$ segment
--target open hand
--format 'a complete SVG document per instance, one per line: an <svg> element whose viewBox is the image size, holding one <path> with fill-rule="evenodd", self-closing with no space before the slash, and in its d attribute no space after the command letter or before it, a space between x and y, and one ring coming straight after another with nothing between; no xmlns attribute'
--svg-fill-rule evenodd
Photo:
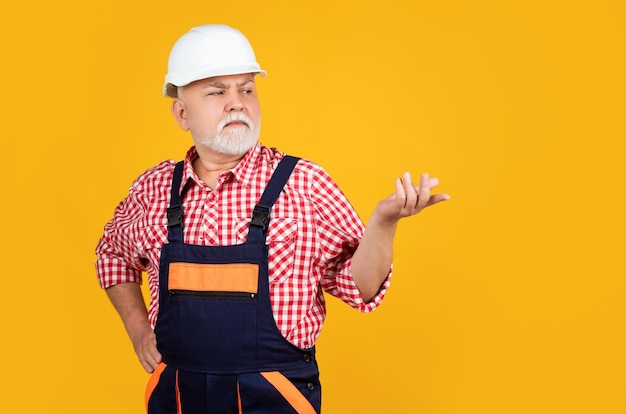
<svg viewBox="0 0 626 414"><path fill-rule="evenodd" d="M410 172L405 172L402 177L396 179L396 192L380 202L376 208L376 212L381 220L392 223L397 222L400 218L412 216L421 212L425 208L446 200L450 199L449 194L431 194L431 190L435 188L440 182L436 177L430 178L428 174L421 174L419 185L414 185Z"/></svg>

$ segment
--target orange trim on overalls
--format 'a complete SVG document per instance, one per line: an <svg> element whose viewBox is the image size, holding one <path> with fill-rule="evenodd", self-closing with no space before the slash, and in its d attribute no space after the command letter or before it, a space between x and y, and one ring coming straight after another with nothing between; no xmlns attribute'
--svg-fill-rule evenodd
<svg viewBox="0 0 626 414"><path fill-rule="evenodd" d="M146 413L148 410L148 404L151 396L154 390L158 384L162 373L167 366L165 363L160 363L155 369L151 377L150 378L146 388L145 397Z"/></svg>
<svg viewBox="0 0 626 414"><path fill-rule="evenodd" d="M176 371L175 388L176 402L177 410L177 414L182 414L182 408L180 396L179 383L179 372L177 369Z"/></svg>
<svg viewBox="0 0 626 414"><path fill-rule="evenodd" d="M275 371L273 372L261 372L260 374L271 384L276 388L279 392L297 412L299 414L316 414L315 409L302 393L283 375L279 372Z"/></svg>
<svg viewBox="0 0 626 414"><path fill-rule="evenodd" d="M242 407L240 389L240 385L238 381L237 384L237 389L238 407L238 414L242 414Z"/></svg>
<svg viewBox="0 0 626 414"><path fill-rule="evenodd" d="M168 290L175 290L207 291L220 292L239 292L252 293L256 294L258 290L258 265L254 264L239 263L219 264L205 264L174 262L169 264L169 271Z"/></svg>

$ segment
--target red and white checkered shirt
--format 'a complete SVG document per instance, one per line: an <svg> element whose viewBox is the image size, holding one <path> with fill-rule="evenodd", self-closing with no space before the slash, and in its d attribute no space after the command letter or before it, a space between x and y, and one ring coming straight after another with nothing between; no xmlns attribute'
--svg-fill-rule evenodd
<svg viewBox="0 0 626 414"><path fill-rule="evenodd" d="M390 283L391 272L372 301L364 302L351 276L351 258L364 232L363 224L339 188L322 168L307 160L300 160L273 208L268 233L270 294L274 318L281 333L296 346L306 348L313 346L320 332L326 313L323 290L361 311L368 312L380 305ZM113 219L106 225L96 250L96 267L100 284L104 288L124 282L142 282L142 271L147 271L151 296L149 319L154 327L158 311L158 271L162 243L167 243L167 211L175 161L169 160L149 169L133 182L128 196L116 208ZM236 167L221 174L213 190L199 180L190 163L198 156L193 146L187 153L182 184L189 182L184 199L184 235L186 243L201 245L231 245L245 243L252 212L273 172L284 154L259 143L247 153Z"/></svg>

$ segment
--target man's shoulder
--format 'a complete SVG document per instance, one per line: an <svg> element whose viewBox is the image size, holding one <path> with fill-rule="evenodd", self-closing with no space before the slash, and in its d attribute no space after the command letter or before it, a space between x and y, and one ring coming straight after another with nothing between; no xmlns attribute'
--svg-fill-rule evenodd
<svg viewBox="0 0 626 414"><path fill-rule="evenodd" d="M309 173L317 173L324 170L323 169L322 167L316 163L306 158L299 157L299 160L297 165L296 168L301 171Z"/></svg>
<svg viewBox="0 0 626 414"><path fill-rule="evenodd" d="M171 159L169 160L165 160L149 168L136 178L132 184L130 190L133 193L148 193L161 192L161 190L168 190L172 180L174 168L177 162Z"/></svg>
<svg viewBox="0 0 626 414"><path fill-rule="evenodd" d="M321 181L326 181L330 180L330 177L326 171L322 166L315 162L307 158L299 157L299 160L294 170L294 174L298 176L306 176L311 183Z"/></svg>
<svg viewBox="0 0 626 414"><path fill-rule="evenodd" d="M276 148L272 147L267 147L262 144L260 146L260 154L263 161L275 167L285 156L289 155L298 158L299 160L294 170L294 173L314 174L320 171L323 171L323 168L314 162L308 159L295 154L287 153L280 151Z"/></svg>

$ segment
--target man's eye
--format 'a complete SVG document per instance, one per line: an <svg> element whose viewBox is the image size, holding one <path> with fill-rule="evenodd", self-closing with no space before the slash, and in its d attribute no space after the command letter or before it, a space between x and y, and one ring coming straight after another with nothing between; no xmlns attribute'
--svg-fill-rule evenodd
<svg viewBox="0 0 626 414"><path fill-rule="evenodd" d="M214 92L210 92L209 95L214 96L218 96L223 95L223 91L216 91Z"/></svg>

